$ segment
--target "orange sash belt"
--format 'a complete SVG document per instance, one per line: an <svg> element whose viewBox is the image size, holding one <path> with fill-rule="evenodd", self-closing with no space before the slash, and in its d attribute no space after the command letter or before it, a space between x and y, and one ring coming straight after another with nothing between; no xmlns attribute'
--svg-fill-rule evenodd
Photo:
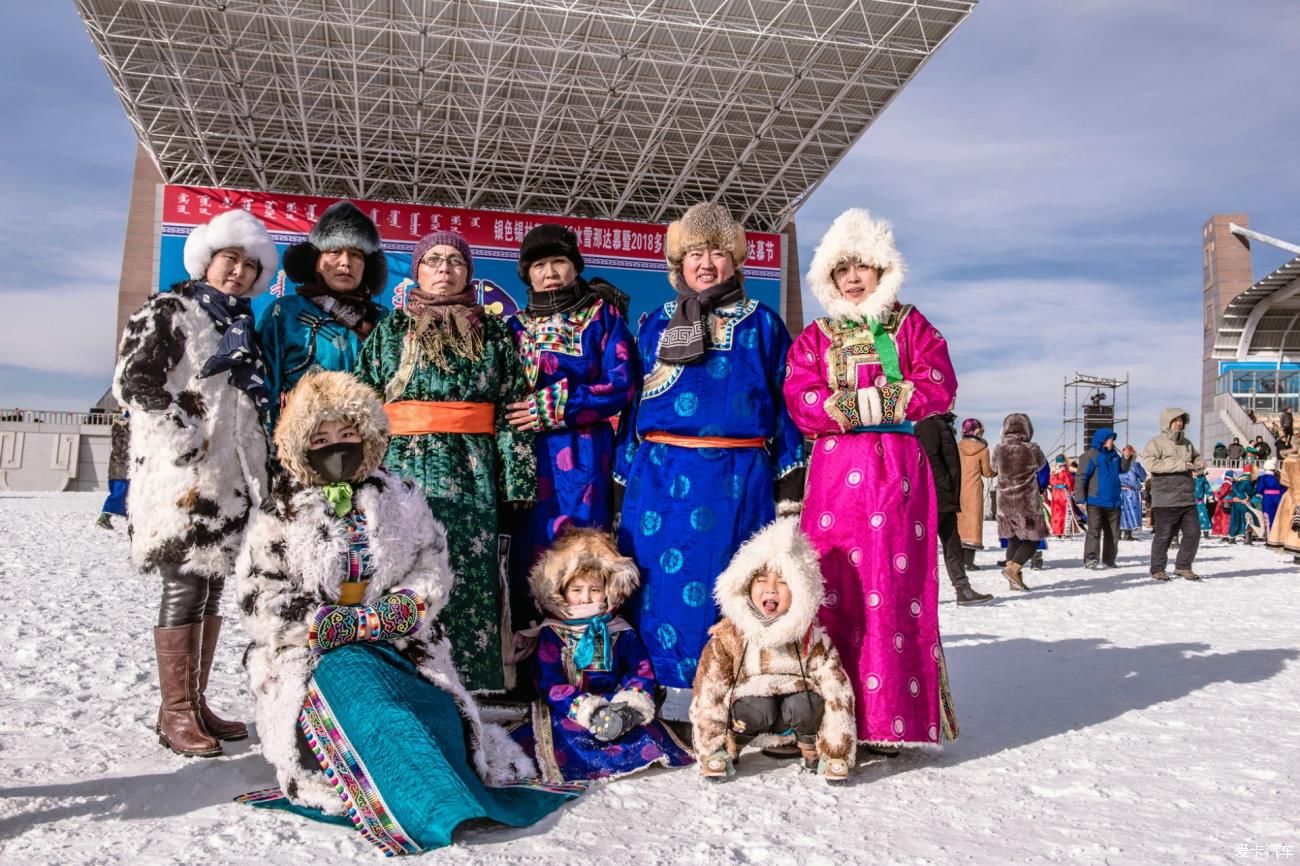
<svg viewBox="0 0 1300 866"><path fill-rule="evenodd" d="M389 420L391 435L415 435L437 433L491 434L495 432L495 403L417 401L408 400L386 403L384 408Z"/></svg>
<svg viewBox="0 0 1300 866"><path fill-rule="evenodd" d="M669 433L664 431L651 431L645 435L645 440L651 442L689 448L736 448L765 447L768 441L763 437L741 438L710 436L687 436Z"/></svg>

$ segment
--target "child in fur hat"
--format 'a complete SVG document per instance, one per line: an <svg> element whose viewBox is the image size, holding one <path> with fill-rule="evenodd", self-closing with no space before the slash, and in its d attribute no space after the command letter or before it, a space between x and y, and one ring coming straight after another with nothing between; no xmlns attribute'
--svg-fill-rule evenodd
<svg viewBox="0 0 1300 866"><path fill-rule="evenodd" d="M838 654L815 617L824 595L817 555L799 527L798 517L782 517L756 534L740 548L715 584L714 597L724 616L710 631L711 637L700 658L690 710L696 755L705 779L721 781L731 774L741 746L755 739L794 735L805 764L833 782L845 781L855 756L854 695Z"/></svg>
<svg viewBox="0 0 1300 866"><path fill-rule="evenodd" d="M513 826L528 826L560 805L564 797L524 788L498 791L495 787L535 777L534 765L501 727L482 720L452 661L451 648L438 617L454 583L443 526L433 519L420 489L381 467L390 428L382 405L370 389L346 373L318 372L305 375L290 394L275 433L283 473L274 481L269 502L253 516L237 569L238 600L252 643L246 654L263 756L274 766L280 789L246 797L260 806L351 818L363 835L388 855L446 846L457 824L482 816Z"/></svg>
<svg viewBox="0 0 1300 866"><path fill-rule="evenodd" d="M621 555L609 534L594 529L572 528L561 535L528 574L533 596L547 618L539 625L516 635L517 663L531 655L531 672L539 697L532 707L532 721L514 732L516 740L534 751L544 782L598 779L627 774L651 765L683 766L693 762L689 749L664 724L654 719L656 681L646 648L631 626L614 612L640 582L637 566L630 558Z"/></svg>

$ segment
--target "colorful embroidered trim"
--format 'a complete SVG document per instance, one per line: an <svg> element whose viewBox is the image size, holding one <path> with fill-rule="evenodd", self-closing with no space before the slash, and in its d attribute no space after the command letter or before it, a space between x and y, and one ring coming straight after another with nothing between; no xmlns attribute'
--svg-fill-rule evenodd
<svg viewBox="0 0 1300 866"><path fill-rule="evenodd" d="M572 356L583 355L582 337L585 330L595 318L600 306L598 302L586 307L560 314L541 316L530 315L521 311L516 318L522 326L520 337L520 356L530 387L536 387L541 353L548 352Z"/></svg>
<svg viewBox="0 0 1300 866"><path fill-rule="evenodd" d="M564 418L568 397L568 379L560 379L537 392L529 398L530 410L535 415L539 430L553 430L564 426Z"/></svg>
<svg viewBox="0 0 1300 866"><path fill-rule="evenodd" d="M426 608L423 599L412 590L402 589L382 597L372 606L321 605L308 627L308 645L314 653L320 654L349 643L391 640L402 637L416 630L424 616Z"/></svg>
<svg viewBox="0 0 1300 866"><path fill-rule="evenodd" d="M338 793L354 826L367 841L387 856L416 853L422 850L407 834L393 815L374 784L365 765L355 751L328 704L313 682L309 686L299 721L308 744L328 779Z"/></svg>
<svg viewBox="0 0 1300 866"><path fill-rule="evenodd" d="M282 790L278 787L272 787L242 794L234 798L234 802L245 804L252 804L277 800L286 799Z"/></svg>
<svg viewBox="0 0 1300 866"><path fill-rule="evenodd" d="M843 432L862 425L857 392L848 390L836 390L823 402L823 407L828 416L838 424Z"/></svg>

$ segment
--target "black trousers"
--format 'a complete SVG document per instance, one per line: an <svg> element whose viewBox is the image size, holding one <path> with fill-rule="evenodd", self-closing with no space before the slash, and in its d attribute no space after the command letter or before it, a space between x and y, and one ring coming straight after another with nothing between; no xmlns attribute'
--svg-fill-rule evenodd
<svg viewBox="0 0 1300 866"><path fill-rule="evenodd" d="M939 512L938 528L946 571L954 590L970 585L965 566L966 559L958 529L958 514L954 512Z"/></svg>
<svg viewBox="0 0 1300 866"><path fill-rule="evenodd" d="M1016 537L1007 538L1007 561L1016 563L1022 566L1031 558L1038 548L1039 540L1033 539L1020 539Z"/></svg>
<svg viewBox="0 0 1300 866"><path fill-rule="evenodd" d="M730 708L730 729L741 736L751 737L766 733L785 734L791 732L800 737L815 737L819 731L824 711L824 702L821 696L809 691L774 696L747 696L736 699Z"/></svg>
<svg viewBox="0 0 1300 866"><path fill-rule="evenodd" d="M159 569L162 580L162 595L157 626L162 627L175 627L200 622L205 616L218 614L224 585L224 578L209 578L184 571L174 565L164 565Z"/></svg>
<svg viewBox="0 0 1300 866"><path fill-rule="evenodd" d="M1084 547L1084 561L1097 559L1100 551L1100 561L1109 566L1115 566L1117 551L1117 541L1120 530L1120 510L1089 505L1087 509L1088 526Z"/></svg>
<svg viewBox="0 0 1300 866"><path fill-rule="evenodd" d="M1168 550L1175 533L1181 533L1175 564L1177 570L1190 570L1199 546L1200 536L1200 524L1196 504L1186 506L1153 508L1153 535L1150 559L1150 570L1152 574L1166 570L1168 559Z"/></svg>

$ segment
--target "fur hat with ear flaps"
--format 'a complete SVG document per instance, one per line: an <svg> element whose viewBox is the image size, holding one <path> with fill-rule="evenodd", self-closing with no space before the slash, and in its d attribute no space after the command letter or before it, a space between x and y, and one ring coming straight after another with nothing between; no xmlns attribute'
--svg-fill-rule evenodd
<svg viewBox="0 0 1300 866"><path fill-rule="evenodd" d="M806 277L811 291L832 319L864 319L880 322L893 308L904 280L906 265L895 244L891 224L886 220L873 218L866 209L855 208L846 211L836 218L816 248ZM844 299L835 285L832 273L839 264L853 261L878 268L881 272L876 290L859 304Z"/></svg>
<svg viewBox="0 0 1300 866"><path fill-rule="evenodd" d="M373 296L380 294L387 285L387 265L378 231L373 221L350 201L344 200L331 205L321 216L305 241L291 246L284 253L283 266L287 277L300 285L316 280L316 268L319 256L324 252L348 248L359 249L364 254L364 268L360 288Z"/></svg>
<svg viewBox="0 0 1300 866"><path fill-rule="evenodd" d="M682 268L684 257L689 250L707 245L729 252L737 268L741 267L747 256L747 244L745 231L742 225L734 219L723 205L711 203L701 203L692 206L676 221L670 224L667 230L665 242L665 255L669 270L669 279L672 286L678 289L683 288Z"/></svg>
<svg viewBox="0 0 1300 866"><path fill-rule="evenodd" d="M823 581L817 554L800 528L798 516L780 517L755 534L739 548L729 564L716 580L713 596L724 616L734 624L745 640L759 647L776 646L801 640L815 620L817 611L823 600ZM755 574L766 569L774 570L788 586L791 594L791 607L786 613L769 622L764 622L752 604L750 590Z"/></svg>
<svg viewBox="0 0 1300 866"><path fill-rule="evenodd" d="M564 599L564 589L571 579L582 573L598 572L604 576L607 608L614 611L639 587L639 570L632 559L621 554L611 536L600 530L585 528L571 528L562 533L530 570L528 578L534 600L543 613L562 618L567 618L567 605Z"/></svg>
<svg viewBox="0 0 1300 866"><path fill-rule="evenodd" d="M357 427L364 445L362 463L351 481L359 482L374 472L381 464L388 445L389 423L381 402L370 388L349 374L340 372L312 372L303 376L290 393L275 429L274 438L281 464L296 480L305 485L323 485L327 482L312 468L307 458L311 437L320 423L329 420L343 420Z"/></svg>
<svg viewBox="0 0 1300 866"><path fill-rule="evenodd" d="M186 240L183 251L183 261L190 279L203 280L216 251L238 247L260 263L260 270L246 298L258 294L265 290L276 272L279 255L273 240L262 222L242 209L234 209L221 214L205 224L194 228Z"/></svg>

